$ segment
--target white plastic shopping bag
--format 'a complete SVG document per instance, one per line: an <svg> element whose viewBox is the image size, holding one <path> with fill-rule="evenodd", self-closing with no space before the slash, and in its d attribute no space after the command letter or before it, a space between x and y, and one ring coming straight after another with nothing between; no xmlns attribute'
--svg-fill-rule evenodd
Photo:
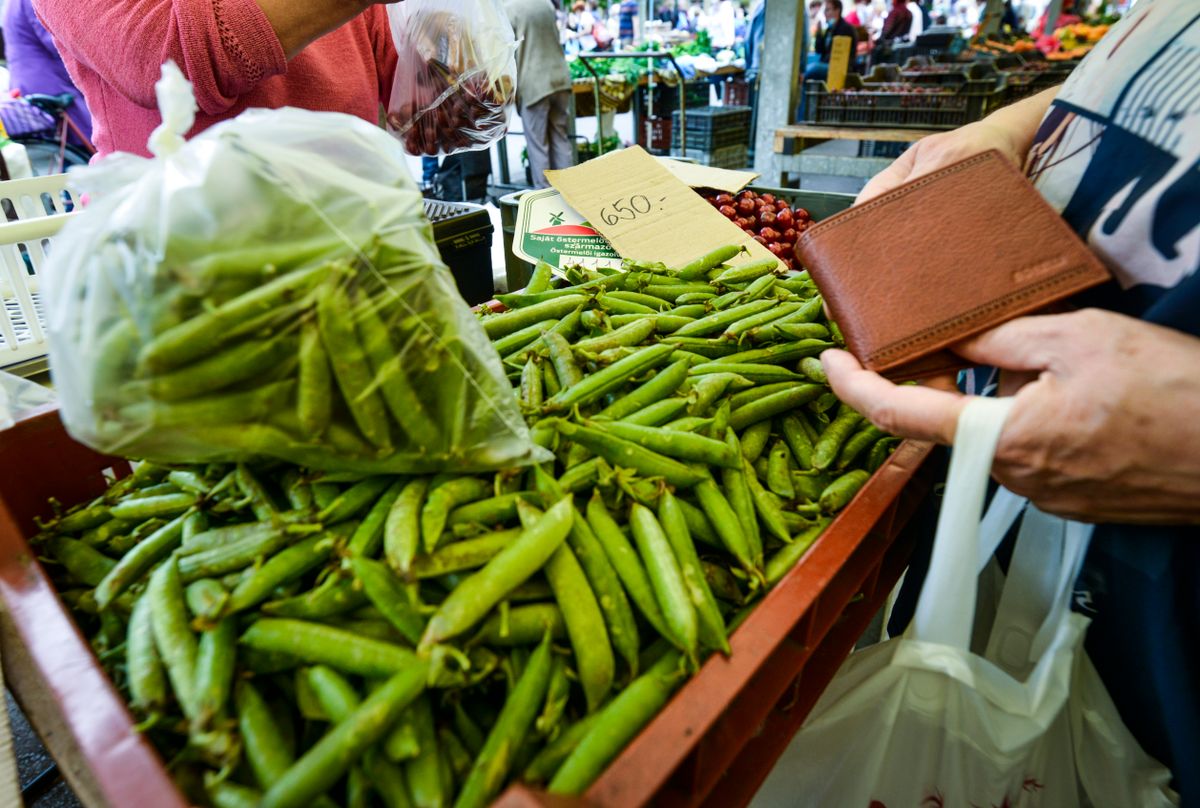
<svg viewBox="0 0 1200 808"><path fill-rule="evenodd" d="M930 566L911 626L899 637L853 654L841 668L755 800L756 808L788 805L887 808L1134 806L1174 805L1168 772L1145 755L1123 724L1081 645L1089 620L1069 610L1072 587L1090 541L1091 527L1048 516L1002 488L980 525L990 467L1011 399L975 399L962 412ZM979 574L1022 511L1025 515L982 656L970 652Z"/></svg>

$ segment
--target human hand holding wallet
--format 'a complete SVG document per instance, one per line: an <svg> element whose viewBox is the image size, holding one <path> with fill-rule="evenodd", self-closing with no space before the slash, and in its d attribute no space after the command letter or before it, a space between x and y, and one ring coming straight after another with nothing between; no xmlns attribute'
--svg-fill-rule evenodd
<svg viewBox="0 0 1200 808"><path fill-rule="evenodd" d="M1039 311L1109 279L1108 270L1016 167L992 149L918 179L810 227L796 243L795 252L816 283L851 352L868 368L895 380L923 378L970 365L947 349L952 345L1019 316Z"/></svg>

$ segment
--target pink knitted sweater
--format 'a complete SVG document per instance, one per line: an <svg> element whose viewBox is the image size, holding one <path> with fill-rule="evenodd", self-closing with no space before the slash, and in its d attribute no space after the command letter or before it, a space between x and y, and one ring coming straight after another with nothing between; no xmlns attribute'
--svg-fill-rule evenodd
<svg viewBox="0 0 1200 808"><path fill-rule="evenodd" d="M166 60L174 60L193 84L199 111L192 135L249 107L292 107L348 113L373 122L379 121L379 105L389 99L397 61L384 6L376 4L348 23L314 42L289 61L264 13L253 0L34 0L34 8L52 34L73 80L85 96L94 118L93 141L101 155L120 150L145 155L147 138L161 120L157 112L154 85Z"/></svg>

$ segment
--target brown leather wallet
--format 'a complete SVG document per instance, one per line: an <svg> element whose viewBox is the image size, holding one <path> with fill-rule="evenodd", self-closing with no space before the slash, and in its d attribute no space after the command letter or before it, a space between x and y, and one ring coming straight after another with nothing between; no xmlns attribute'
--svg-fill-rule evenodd
<svg viewBox="0 0 1200 808"><path fill-rule="evenodd" d="M915 180L809 228L795 244L796 257L807 267L844 335L849 349L865 366L895 380L921 378L969 365L945 348L1016 317L1039 310L1110 278L1106 269L1055 210L1051 208L1017 168L992 149Z"/></svg>

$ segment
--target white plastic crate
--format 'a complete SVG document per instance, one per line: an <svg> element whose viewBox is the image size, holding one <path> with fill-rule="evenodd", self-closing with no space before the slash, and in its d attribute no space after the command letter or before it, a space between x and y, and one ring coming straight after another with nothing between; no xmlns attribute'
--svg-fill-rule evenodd
<svg viewBox="0 0 1200 808"><path fill-rule="evenodd" d="M69 211L77 203L66 189L66 174L0 182L0 209L5 213L0 228L0 294L4 307L4 316L0 317L0 368L20 374L32 374L44 370L47 347L44 328L45 314L39 289L40 273L50 253L52 239L74 213Z"/></svg>

